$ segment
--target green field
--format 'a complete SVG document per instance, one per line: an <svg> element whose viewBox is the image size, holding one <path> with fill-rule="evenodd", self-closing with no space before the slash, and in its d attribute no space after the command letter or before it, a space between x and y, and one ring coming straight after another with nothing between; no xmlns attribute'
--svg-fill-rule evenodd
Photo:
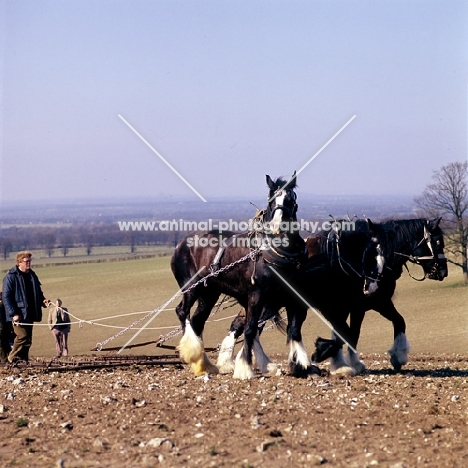
<svg viewBox="0 0 468 468"><path fill-rule="evenodd" d="M172 252L173 248L165 246L157 246L151 245L137 246L134 253L131 253L131 249L129 245L124 245L120 246L98 246L93 248L91 255L87 255L85 247L71 247L65 257L59 249L55 249L50 258L45 250L41 249L35 250L31 250L34 268L59 264L93 263L109 261L136 259L143 257L154 256L168 255ZM9 258L0 260L0 272L4 273L14 265L16 252L10 253Z"/></svg>
<svg viewBox="0 0 468 468"><path fill-rule="evenodd" d="M42 283L45 295L53 301L59 296L72 314L85 322L73 324L69 339L70 355L94 354L90 351L97 343L108 339L139 318L162 305L175 294L178 288L170 270L170 256L121 261L37 267L33 266ZM446 353L466 353L468 346L468 287L462 286L462 276L460 268L450 267L449 276L442 282L429 281L415 282L405 272L399 281L394 300L396 306L407 322L407 333L413 352ZM391 346L393 339L392 325L375 312L368 312L364 321L359 350L364 353L384 352ZM133 342L138 343L155 340L179 325L173 308L179 302L179 298L158 315ZM220 343L229 328L232 316L239 310L239 306L223 309L211 319L205 329L205 346L215 346ZM47 311L45 310L43 322L35 325L31 356L52 357L55 353L54 341L47 325ZM310 355L313 349L313 343L318 335L328 337L330 333L328 328L312 311L304 326L304 341ZM274 329L263 333L262 342L267 352L286 352L285 337ZM123 354L159 354L168 352L150 345L132 350L125 350ZM122 346L136 334L134 329L109 342L107 346ZM179 338L170 340L167 344L176 345ZM141 322L136 328L142 326L146 322ZM421 272L414 270L415 275Z"/></svg>

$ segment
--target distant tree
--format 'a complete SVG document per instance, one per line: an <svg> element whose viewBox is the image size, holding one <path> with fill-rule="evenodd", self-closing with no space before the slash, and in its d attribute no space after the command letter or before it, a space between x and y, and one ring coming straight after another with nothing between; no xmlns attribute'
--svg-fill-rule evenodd
<svg viewBox="0 0 468 468"><path fill-rule="evenodd" d="M136 235L133 233L131 233L129 237L130 243L130 251L132 254L136 252Z"/></svg>
<svg viewBox="0 0 468 468"><path fill-rule="evenodd" d="M50 232L44 235L44 247L46 251L49 258L51 257L54 251L55 244L56 238L55 234L51 232Z"/></svg>
<svg viewBox="0 0 468 468"><path fill-rule="evenodd" d="M0 239L0 247L3 258L6 260L13 249L13 243L11 239L7 237L3 237L1 238Z"/></svg>
<svg viewBox="0 0 468 468"><path fill-rule="evenodd" d="M86 254L89 256L92 252L92 250L94 246L91 238L86 244Z"/></svg>
<svg viewBox="0 0 468 468"><path fill-rule="evenodd" d="M66 233L62 235L61 244L61 250L64 257L66 257L69 252L70 249L73 245L73 240L70 234Z"/></svg>
<svg viewBox="0 0 468 468"><path fill-rule="evenodd" d="M431 217L442 217L446 244L446 251L451 254L447 259L451 263L462 268L465 284L468 284L467 244L468 234L468 162L455 162L441 167L438 171L434 171L433 178L434 182L426 187L421 196L415 198L415 202L420 209Z"/></svg>
<svg viewBox="0 0 468 468"><path fill-rule="evenodd" d="M82 240L86 250L86 253L88 256L91 255L93 247L94 247L94 237L92 233L93 232L86 232L82 233Z"/></svg>

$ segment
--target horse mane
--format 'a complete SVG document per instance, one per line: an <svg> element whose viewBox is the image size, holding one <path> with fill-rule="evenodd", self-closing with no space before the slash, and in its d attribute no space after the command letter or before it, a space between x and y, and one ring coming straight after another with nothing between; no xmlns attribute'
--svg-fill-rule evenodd
<svg viewBox="0 0 468 468"><path fill-rule="evenodd" d="M393 219L384 221L380 223L371 223L370 228L378 238L385 257L386 257L387 261L392 261L394 258L393 252L398 251L411 250L415 245L415 240L418 241L423 229L427 222L427 220L420 218L413 219L403 219L397 220Z"/></svg>

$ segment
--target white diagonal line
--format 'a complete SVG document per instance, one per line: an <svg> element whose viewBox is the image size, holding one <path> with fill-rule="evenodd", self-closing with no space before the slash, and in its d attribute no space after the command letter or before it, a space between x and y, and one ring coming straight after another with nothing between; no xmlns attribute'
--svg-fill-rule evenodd
<svg viewBox="0 0 468 468"><path fill-rule="evenodd" d="M326 319L312 306L308 302L293 286L291 286L289 282L284 279L282 275L277 272L274 268L269 265L269 267L283 282L285 284L295 293L297 297L315 313L342 341L347 344L348 348L352 350L355 353L357 353L356 349L350 345L346 339L340 335Z"/></svg>
<svg viewBox="0 0 468 468"><path fill-rule="evenodd" d="M185 283L168 301L158 308L152 317L148 320L146 324L142 327L127 341L118 352L117 354L119 354L139 335L164 309L180 295L182 294L182 292L193 280L202 270L206 268L204 265L197 273L190 278L190 280Z"/></svg>
<svg viewBox="0 0 468 468"><path fill-rule="evenodd" d="M296 172L296 174L289 179L284 185L282 189L285 187L301 173L319 154L338 136L356 117L356 115L355 115L349 119L327 142ZM272 197L268 202L272 201L274 197Z"/></svg>
<svg viewBox="0 0 468 468"><path fill-rule="evenodd" d="M196 195L204 202L208 201L187 181L168 161L148 142L132 125L128 123L129 122L118 113L118 117L138 136L157 156L177 175Z"/></svg>

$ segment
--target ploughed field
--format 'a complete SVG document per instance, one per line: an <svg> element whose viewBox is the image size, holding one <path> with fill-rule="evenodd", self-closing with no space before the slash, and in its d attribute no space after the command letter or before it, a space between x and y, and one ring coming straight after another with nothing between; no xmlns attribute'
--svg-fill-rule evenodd
<svg viewBox="0 0 468 468"><path fill-rule="evenodd" d="M0 466L45 467L208 467L307 467L312 466L351 467L379 466L388 467L468 467L468 326L467 309L468 289L462 285L461 272L450 267L448 278L441 282L432 281L416 282L406 275L399 280L394 302L406 321L411 350L408 363L400 374L393 373L386 351L393 343L392 325L373 311L366 314L358 348L368 369L367 373L349 379L329 376L327 363L319 364L323 375L312 375L305 379L295 379L287 374L285 337L275 330L263 332L262 343L268 355L281 365L282 372L275 376L257 376L249 381L233 380L230 375L216 375L208 379L194 377L187 366L175 365L158 366L138 365L108 369L69 370L61 372L32 367L28 369L0 367ZM103 342L171 297L178 287L170 271L168 257L124 261L37 268L46 296L52 299L60 297L75 319L69 339L70 359L90 357L97 342ZM125 350L124 355L140 354L155 355L168 352L154 347L153 342L179 325L173 309L162 312L131 344L152 341L150 346ZM208 321L204 335L206 346L214 347L221 342L238 307L228 307ZM45 319L35 326L31 356L50 360L55 353L54 342ZM303 328L304 342L310 356L316 336L330 337L329 328L311 310ZM108 342L109 347L122 347L136 332L132 330ZM167 341L168 345L177 345L179 336Z"/></svg>
<svg viewBox="0 0 468 468"><path fill-rule="evenodd" d="M386 354L366 354L361 357L369 368L365 374L348 379L330 376L324 364L320 375L311 375L305 379L296 379L287 374L286 355L272 355L281 366L276 376L259 375L249 381L238 381L227 375L195 378L188 367L179 364L162 366L141 366L58 372L32 368L28 369L0 368L0 465L31 467L152 467L157 466L180 467L207 466L246 467L308 467L312 466L351 467L381 466L388 467L468 467L468 355L452 354L410 354L410 361L401 373L393 373Z"/></svg>

